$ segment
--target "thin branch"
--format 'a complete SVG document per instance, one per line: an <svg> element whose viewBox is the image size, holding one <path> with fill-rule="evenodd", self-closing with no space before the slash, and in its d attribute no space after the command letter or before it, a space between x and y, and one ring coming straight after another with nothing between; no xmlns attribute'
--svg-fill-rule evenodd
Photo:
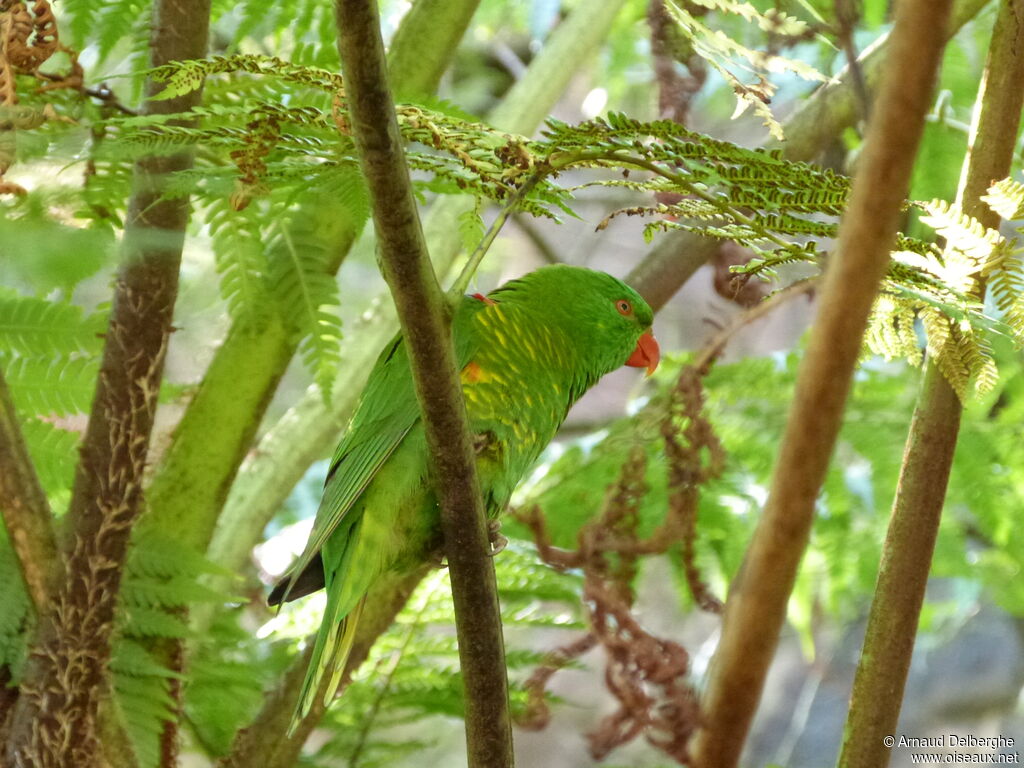
<svg viewBox="0 0 1024 768"><path fill-rule="evenodd" d="M307 642L304 652L296 658L280 680L276 688L267 694L259 713L250 725L238 731L234 739L230 753L217 764L219 768L246 768L257 765L267 766L277 749L285 740L284 736L292 718L312 655L314 645L311 637ZM318 695L314 703L317 715L323 715L322 696ZM302 736L303 742L308 733Z"/></svg>
<svg viewBox="0 0 1024 768"><path fill-rule="evenodd" d="M63 561L58 549L52 514L25 444L6 380L0 370L0 510L9 540L18 559L23 578L37 615L41 615L52 599L63 571Z"/></svg>
<svg viewBox="0 0 1024 768"><path fill-rule="evenodd" d="M858 21L858 10L853 0L835 0L835 11L838 27L837 33L847 60L847 70L850 75L854 93L862 122L867 123L870 119L870 96L866 80L859 62L853 35Z"/></svg>
<svg viewBox="0 0 1024 768"><path fill-rule="evenodd" d="M467 290L478 267L506 222L545 174L542 170L538 169L520 186L505 204L487 230L481 240L474 249L460 273L448 291L449 301L454 302Z"/></svg>
<svg viewBox="0 0 1024 768"><path fill-rule="evenodd" d="M366 748L370 734L375 726L383 703L391 689L395 674L421 625L424 612L430 603L424 599L419 609L413 616L413 620L408 626L402 643L389 658L381 658L375 671L373 677L378 679L380 668L388 661L388 668L377 684L370 707L362 713L362 722L356 742L348 758L349 768L357 768L360 760Z"/></svg>
<svg viewBox="0 0 1024 768"><path fill-rule="evenodd" d="M798 297L812 293L818 286L819 278L808 278L792 284L778 291L736 316L734 320L724 327L709 340L705 344L689 366L703 375L709 370L710 366L722 353L728 343L737 332L776 310L780 306Z"/></svg>
<svg viewBox="0 0 1024 768"><path fill-rule="evenodd" d="M449 328L451 308L441 291L429 259L419 220L388 83L376 0L337 0L335 7L340 32L338 44L348 91L353 133L370 193L382 271L392 292L405 339L433 466L452 585L460 659L465 688L468 761L472 768L500 768L513 765L512 741L502 629L493 560L490 556L488 532Z"/></svg>
<svg viewBox="0 0 1024 768"><path fill-rule="evenodd" d="M142 482L177 288L179 266L189 208L187 200L163 200L161 193L169 174L191 166L191 155L146 158L136 163L120 268L97 387L82 448L68 517L67 576L59 590L51 612L41 622L17 705L6 751L9 763L43 768L72 765L88 768L103 762L103 742L97 723L102 695L108 686L107 671L114 616L131 530L142 505ZM157 67L170 61L199 58L207 52L209 0L155 0L150 64ZM183 112L198 102L199 90L181 98L145 102L146 114ZM161 86L147 82L147 95L152 96Z"/></svg>
<svg viewBox="0 0 1024 768"><path fill-rule="evenodd" d="M798 161L812 161L847 127L854 125L860 117L854 71L847 67L830 83L821 87L803 103L784 125L785 141L767 143L770 148L782 150L787 159ZM869 93L877 90L892 48L892 33L881 37L863 51L857 61ZM991 0L957 0L948 20L942 28L947 42L968 22L989 4ZM939 20L933 19L929 26L936 26Z"/></svg>
<svg viewBox="0 0 1024 768"><path fill-rule="evenodd" d="M885 736L895 733L959 429L962 407L954 392L935 365L929 361L907 440L890 525L883 549L880 570L854 686L840 763L841 768L864 768L886 764L891 750L883 742ZM984 76L978 92L970 142L957 199L964 212L990 228L998 228L1000 217L980 200L990 184L1009 175L1024 97L1024 0L1002 0L995 23Z"/></svg>
<svg viewBox="0 0 1024 768"><path fill-rule="evenodd" d="M769 497L740 571L729 591L720 644L713 662L703 705L704 720L693 745L694 764L702 768L726 768L737 764L774 654L796 573L809 536L815 503L828 467L869 314L886 267L928 109L944 43L945 18L951 3L932 0L902 0L898 7L887 68L866 141L863 156L840 227L838 251L824 277L819 315L812 329L808 351L799 372L794 399L776 465Z"/></svg>

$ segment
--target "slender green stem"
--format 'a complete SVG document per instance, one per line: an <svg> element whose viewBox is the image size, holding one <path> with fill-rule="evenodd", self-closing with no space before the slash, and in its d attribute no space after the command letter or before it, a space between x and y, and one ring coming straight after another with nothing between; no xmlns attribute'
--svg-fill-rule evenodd
<svg viewBox="0 0 1024 768"><path fill-rule="evenodd" d="M516 191L501 209L495 219L488 228L480 242L469 257L463 268L449 290L448 295L450 301L455 301L466 291L479 265L496 238L507 221L515 212L528 195L545 174L538 170L533 173Z"/></svg>

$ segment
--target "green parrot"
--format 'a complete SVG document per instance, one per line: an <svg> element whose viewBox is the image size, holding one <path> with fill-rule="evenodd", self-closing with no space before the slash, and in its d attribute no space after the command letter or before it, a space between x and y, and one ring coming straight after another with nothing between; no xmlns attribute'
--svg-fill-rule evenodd
<svg viewBox="0 0 1024 768"><path fill-rule="evenodd" d="M487 295L463 296L452 322L453 341L476 453L476 464L487 513L493 519L505 508L517 484L555 434L573 403L604 374L624 365L647 368L648 376L659 363L659 348L651 332L653 311L633 289L606 273L565 265L548 266L509 282ZM350 425L333 456L316 518L306 547L272 591L268 603L278 605L326 588L327 604L300 697L295 721L309 712L324 673L333 675L324 703L333 696L341 677L367 591L383 573L413 568L442 546L439 510L430 477L428 449L405 346L400 335L382 351L370 375Z"/></svg>

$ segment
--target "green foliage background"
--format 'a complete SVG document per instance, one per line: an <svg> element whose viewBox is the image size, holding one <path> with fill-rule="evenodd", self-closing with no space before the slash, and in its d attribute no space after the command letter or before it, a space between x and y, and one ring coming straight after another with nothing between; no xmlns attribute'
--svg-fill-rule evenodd
<svg viewBox="0 0 1024 768"><path fill-rule="evenodd" d="M1 198L0 357L42 485L58 513L69 501L78 438L91 404L134 157L194 147L197 167L174 181L172 194L191 194L193 205L176 325L156 447L158 454L228 326L254 338L275 322L299 345L300 362L288 371L260 431L266 434L309 385L327 401L346 361L375 352L376 336L358 319L378 285L365 236L336 280L338 252L329 246L343 230L356 240L370 212L349 139L338 131L332 110L339 66L330 3L213 2L214 59L163 70L169 96L206 83L198 126L120 114L111 102L67 90L38 93L24 76L19 92L27 109L50 105L62 118L17 133L10 178L28 194ZM479 117L503 96L512 79L491 57L500 45L528 59L573 3L483 1L439 97L401 107L417 189L425 206L453 195L466 204L458 227L468 249L482 236L484 212L507 203L526 177L536 184L517 198L525 211L541 219L572 218L593 185L634 196L625 214L649 217L645 237L680 228L735 240L757 254L744 272L768 276L826 258L848 185L842 172L786 163L776 154L746 149L779 125L760 99L736 122L734 79L763 71L754 53L790 34L771 110L779 114L840 67L827 1L784 2L784 27L759 25L776 3L753 2L753 24L727 2L700 2L710 11L686 29L711 70L693 105L702 134L657 119L644 2L629 0L586 74L607 93L605 116L582 123L552 121L538 137L497 132ZM951 44L910 198L923 202L911 211L879 306L789 617L810 654L820 621L840 631L862 619L870 597L919 371L914 367L927 344L968 405L933 572L1017 618L1024 616L1024 552L1013 535L1024 526L1024 448L1019 438L1024 409L1020 354L1012 340L1023 330L1021 259L1012 235L981 232L941 200L953 200L991 17L983 12ZM117 693L142 766L158 765L161 722L174 716L171 681L185 685L185 748L211 761L226 754L319 618L315 601L275 617L262 608L255 561L237 574L176 541L173 530L149 530L136 538L126 576L113 669ZM461 714L462 702L444 573L428 577L323 724L325 737L302 765L402 765ZM705 382L708 415L729 454L725 473L701 489L697 563L719 596L738 567L766 492L800 353L798 349L715 366ZM630 415L612 414L590 434L559 441L515 503L543 507L556 545L573 546L578 529L597 511L635 439L648 445L650 491L642 504L641 531L651 532L665 515L666 471L656 428L660 398L689 357L673 349L656 377L635 392ZM579 574L559 574L539 565L523 528L510 522L511 547L497 559L517 712L525 707L524 679L546 649L582 626ZM67 0L57 9L63 41L80 52L90 86L106 82L123 105L137 105L146 61L150 6L137 0ZM0 663L18 681L33 617L6 537L0 545ZM255 545L272 539L315 508L323 467L315 464ZM855 36L862 49L887 30L885 2L867 0ZM1024 217L1024 188L1011 182L993 193L992 205L1009 219ZM165 640L184 640L191 658L182 674L164 666L158 647ZM965 605L932 604L921 632L930 633ZM988 270L994 295L982 305L965 273ZM677 552L672 554L680 608L694 611ZM853 129L836 139L847 159L855 157L861 136ZM403 8L384 1L382 14L390 34ZM953 243L943 259L933 244L937 232ZM688 195L675 203L654 203L654 192Z"/></svg>

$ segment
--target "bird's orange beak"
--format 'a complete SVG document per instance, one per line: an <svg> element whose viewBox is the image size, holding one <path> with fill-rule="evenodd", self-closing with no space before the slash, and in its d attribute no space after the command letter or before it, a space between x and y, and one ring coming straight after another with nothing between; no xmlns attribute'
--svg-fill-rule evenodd
<svg viewBox="0 0 1024 768"><path fill-rule="evenodd" d="M636 348L626 362L626 366L641 368L646 368L647 376L652 375L660 361L660 348L651 331L647 331L639 337Z"/></svg>

